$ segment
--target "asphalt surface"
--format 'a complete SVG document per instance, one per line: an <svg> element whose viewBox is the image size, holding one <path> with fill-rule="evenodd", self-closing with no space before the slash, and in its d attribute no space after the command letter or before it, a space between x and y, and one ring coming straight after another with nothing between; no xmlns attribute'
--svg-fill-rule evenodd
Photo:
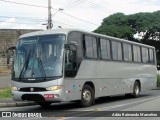
<svg viewBox="0 0 160 120"><path fill-rule="evenodd" d="M38 105L34 102L22 101L13 101L12 98L0 98L0 108L9 107L18 107L27 106Z"/></svg>
<svg viewBox="0 0 160 120"><path fill-rule="evenodd" d="M26 120L37 120L50 119L55 120L53 119L64 120L68 119L75 120L102 120L159 120L160 118L160 117L153 117L155 116L149 117L112 117L113 113L122 114L120 113L126 111L124 112L130 113L134 111L138 113L146 113L144 112L152 113L160 115L160 112L156 112L160 110L160 90L152 90L147 92L141 93L141 94L139 98L127 98L123 95L111 96L113 97L101 99L97 99L95 104L90 107L85 108L81 108L78 104L70 102L66 103L57 103L51 104L53 105L48 108L41 108L41 107L37 105L33 106L21 107L1 108L0 107L0 111L11 111L24 113L28 112L33 113L38 113L43 114L41 115L46 117L44 118L11 118L17 120L21 119ZM0 118L1 119L6 119L4 118ZM140 111L142 112L137 112Z"/></svg>

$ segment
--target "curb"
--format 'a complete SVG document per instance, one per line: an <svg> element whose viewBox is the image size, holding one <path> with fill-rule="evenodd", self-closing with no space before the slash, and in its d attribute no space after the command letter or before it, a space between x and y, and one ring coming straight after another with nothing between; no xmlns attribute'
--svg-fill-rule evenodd
<svg viewBox="0 0 160 120"><path fill-rule="evenodd" d="M28 106L37 105L37 103L33 102L16 102L18 103L15 102L13 103L0 103L0 108L5 107L17 107Z"/></svg>

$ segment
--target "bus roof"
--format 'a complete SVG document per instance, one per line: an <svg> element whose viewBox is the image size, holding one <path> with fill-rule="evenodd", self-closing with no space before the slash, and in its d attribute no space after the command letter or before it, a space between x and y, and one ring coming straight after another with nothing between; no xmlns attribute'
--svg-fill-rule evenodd
<svg viewBox="0 0 160 120"><path fill-rule="evenodd" d="M101 37L104 38L113 39L117 41L126 42L132 44L143 46L154 48L153 46L146 45L144 44L131 41L119 38L114 37L101 34L91 32L83 31L85 30L75 29L49 29L51 30L38 31L25 34L20 36L20 38L28 37L35 36L47 35L54 34L67 34L71 32L79 32L89 34L95 36Z"/></svg>

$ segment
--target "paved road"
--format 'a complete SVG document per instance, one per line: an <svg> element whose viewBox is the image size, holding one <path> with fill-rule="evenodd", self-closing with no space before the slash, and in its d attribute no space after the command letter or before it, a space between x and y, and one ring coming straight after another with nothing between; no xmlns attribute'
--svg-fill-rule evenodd
<svg viewBox="0 0 160 120"><path fill-rule="evenodd" d="M126 98L125 96L121 95L117 96L113 96L104 100L96 100L96 104L90 107L85 108L81 108L75 103L61 103L52 104L52 106L48 108L42 108L37 105L33 106L25 107L2 108L1 107L0 111L19 111L24 112L28 111L33 112L40 112L48 116L53 118L24 118L24 120L30 120L35 119L33 120L53 119L66 120L64 119L81 120L90 120L88 119L97 120L143 120L159 120L160 118L154 117L108 117L103 117L106 116L108 112L116 113L113 111L152 111L160 111L160 90L153 90L148 92L142 93L141 94L139 98ZM100 117L92 117L94 116L102 116ZM16 120L18 118L11 118ZM102 111L104 112L99 112ZM59 117L54 117L57 116Z"/></svg>
<svg viewBox="0 0 160 120"><path fill-rule="evenodd" d="M7 87L5 86L10 86L11 82L11 76L2 76L4 77L0 77L0 88Z"/></svg>

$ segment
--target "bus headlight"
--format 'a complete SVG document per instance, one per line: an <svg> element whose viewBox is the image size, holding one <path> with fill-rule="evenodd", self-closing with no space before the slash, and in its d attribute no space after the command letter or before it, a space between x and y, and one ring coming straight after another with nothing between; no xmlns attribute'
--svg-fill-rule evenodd
<svg viewBox="0 0 160 120"><path fill-rule="evenodd" d="M51 91L58 90L62 88L62 86L52 86L47 88L46 89L46 90Z"/></svg>
<svg viewBox="0 0 160 120"><path fill-rule="evenodd" d="M18 91L18 87L13 86L11 87L13 91Z"/></svg>

